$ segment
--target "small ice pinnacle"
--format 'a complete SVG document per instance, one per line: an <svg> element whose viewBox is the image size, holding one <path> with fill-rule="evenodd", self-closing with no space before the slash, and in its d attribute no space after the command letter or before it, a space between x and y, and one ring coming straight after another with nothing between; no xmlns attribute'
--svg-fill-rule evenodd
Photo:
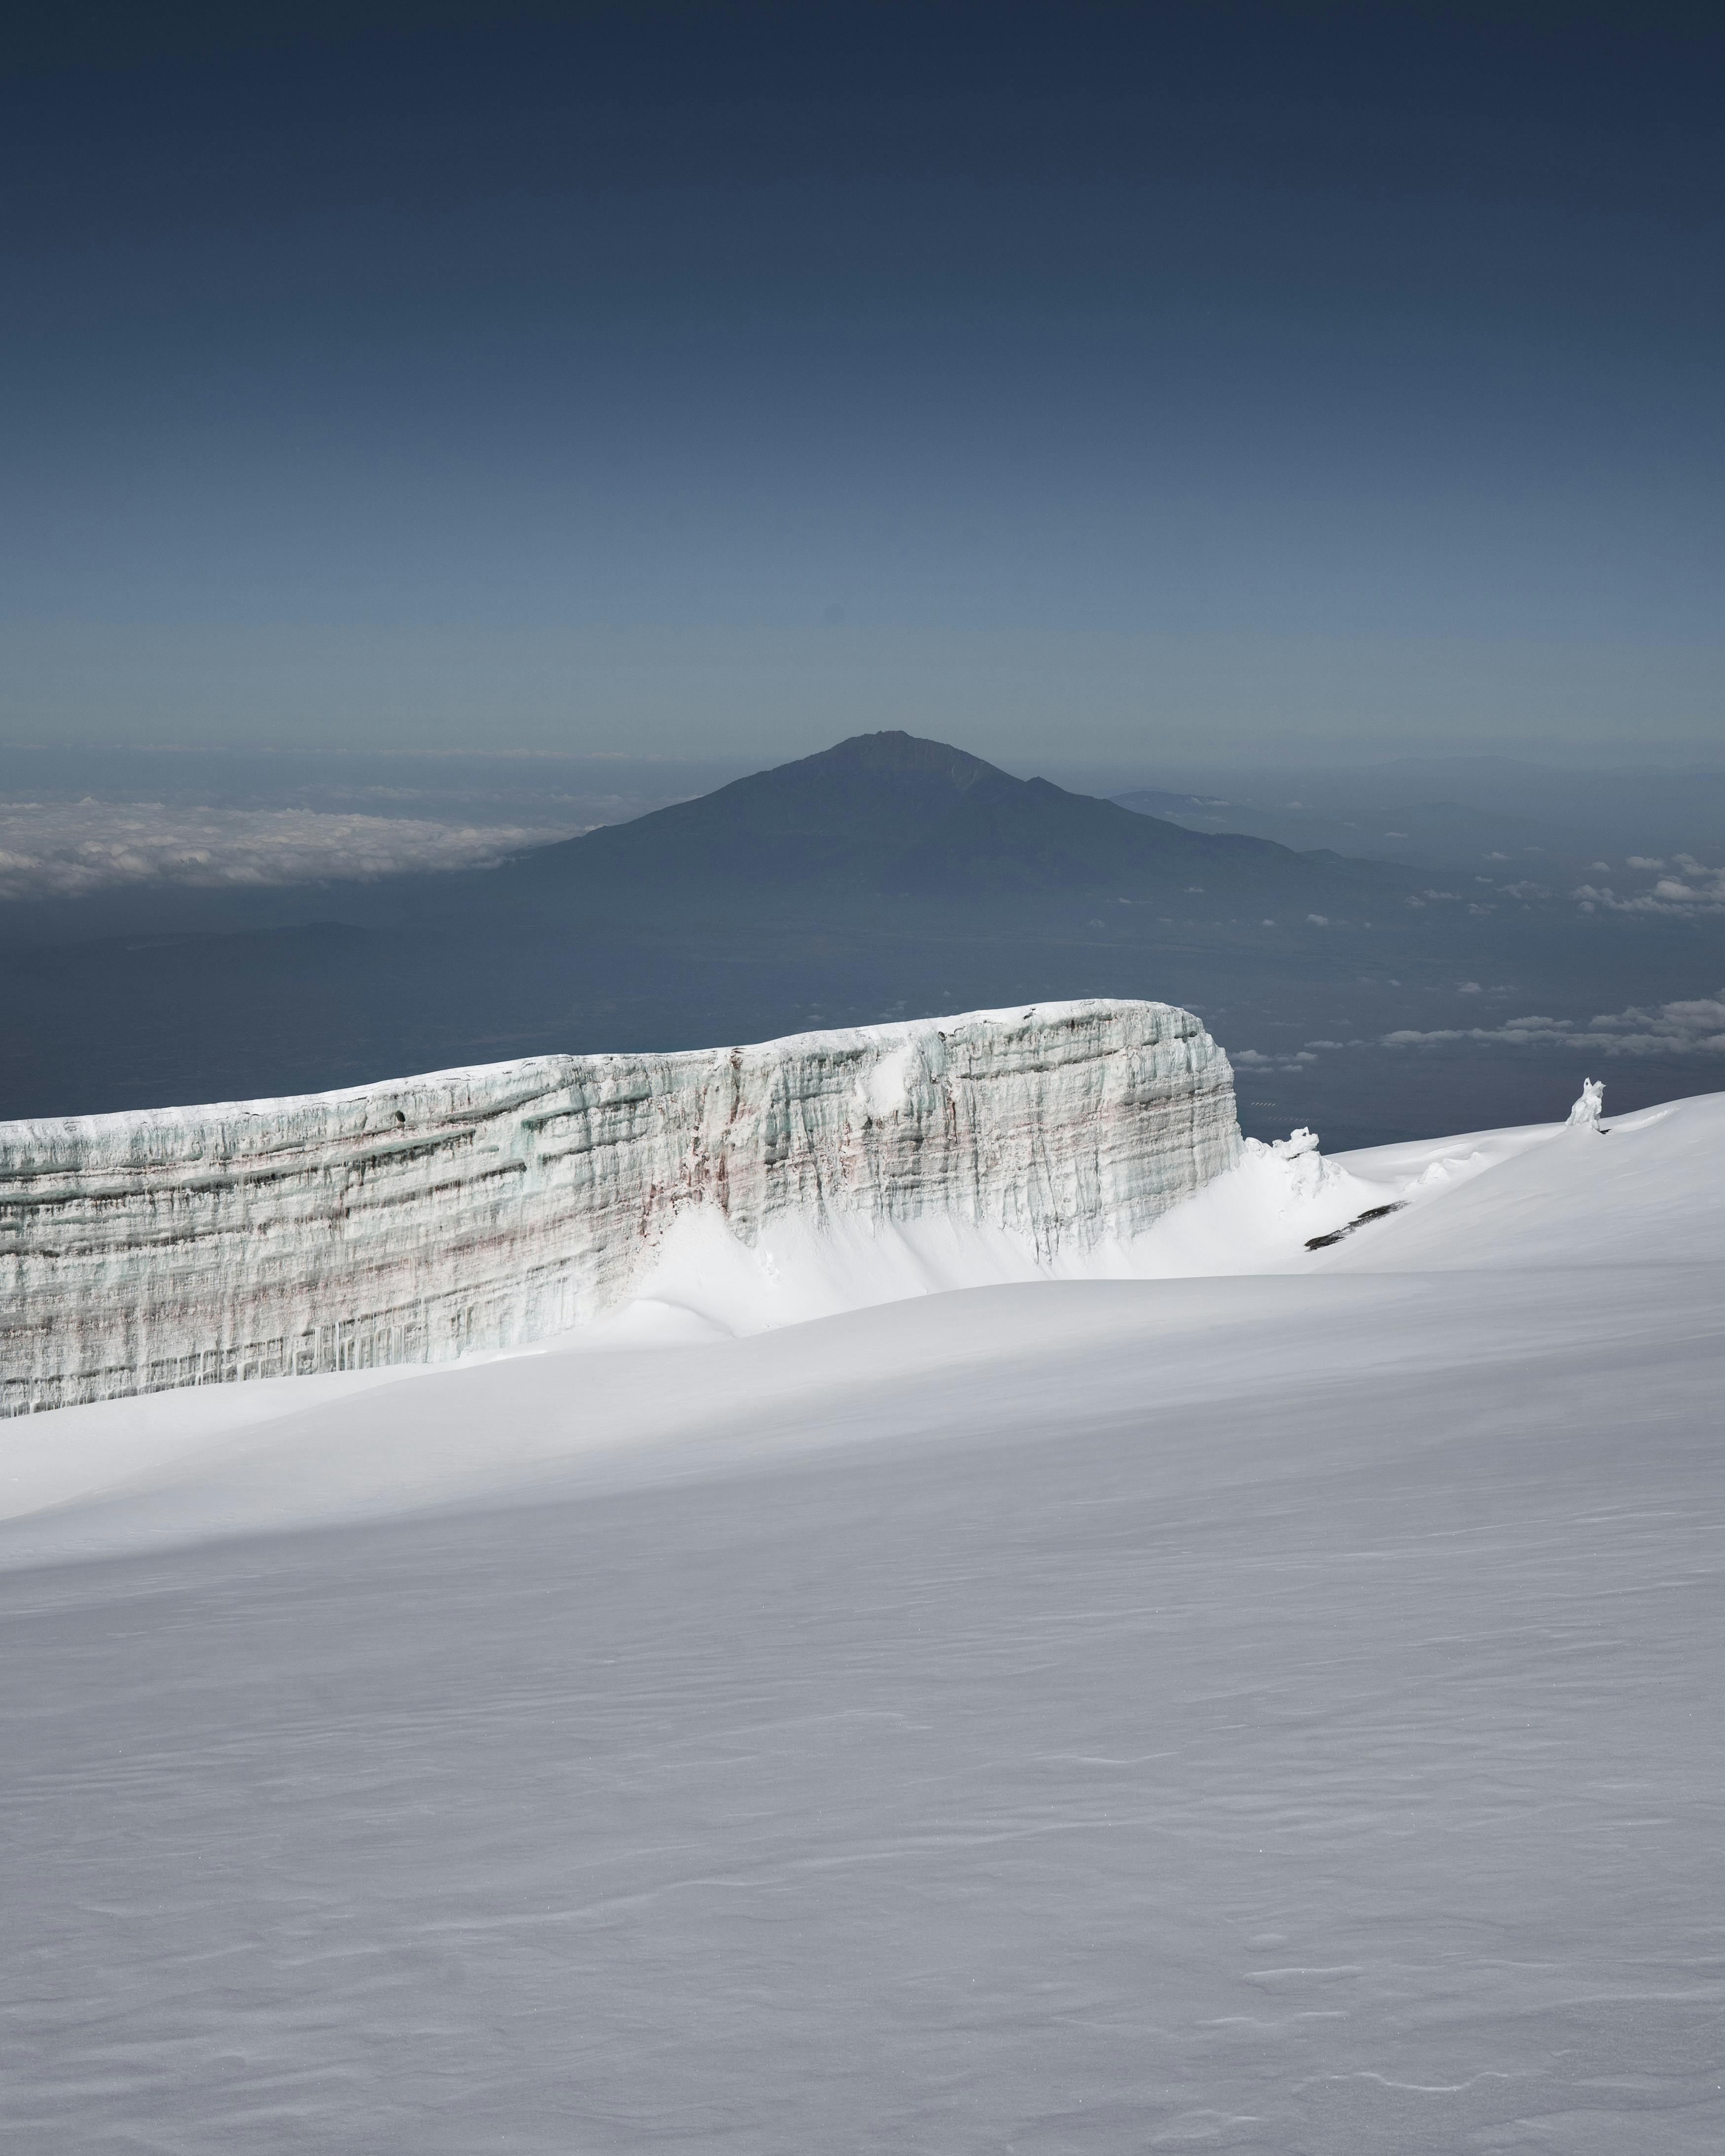
<svg viewBox="0 0 1725 2156"><path fill-rule="evenodd" d="M1580 1096L1571 1107L1566 1127L1599 1130L1603 1106L1604 1081L1596 1081L1589 1078L1584 1080Z"/></svg>

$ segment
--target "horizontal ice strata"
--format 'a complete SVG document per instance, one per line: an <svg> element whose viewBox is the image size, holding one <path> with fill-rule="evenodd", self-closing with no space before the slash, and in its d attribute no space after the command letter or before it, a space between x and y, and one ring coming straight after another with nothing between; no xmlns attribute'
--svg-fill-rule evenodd
<svg viewBox="0 0 1725 2156"><path fill-rule="evenodd" d="M168 1387L450 1358L524 1344L596 1318L629 1296L675 1221L703 1208L747 1245L775 1219L890 1226L938 1217L1019 1235L1041 1260L1133 1236L1236 1161L1241 1148L1228 1059L1192 1014L1160 1003L1093 999L798 1036L752 1046L665 1054L542 1057L291 1099L0 1125L0 1411L10 1414Z"/></svg>

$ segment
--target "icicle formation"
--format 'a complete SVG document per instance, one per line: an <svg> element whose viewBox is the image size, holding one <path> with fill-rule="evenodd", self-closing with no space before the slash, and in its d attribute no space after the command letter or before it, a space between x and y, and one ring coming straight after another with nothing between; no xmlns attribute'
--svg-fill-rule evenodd
<svg viewBox="0 0 1725 2156"><path fill-rule="evenodd" d="M1100 1000L1036 1006L683 1054L542 1058L291 1100L0 1126L0 1413L234 1378L447 1359L472 1349L516 1346L585 1321L627 1297L671 1220L692 1206L714 1210L746 1245L775 1217L890 1224L938 1216L1018 1233L1042 1256L1136 1234L1240 1157L1231 1068L1196 1017L1162 1004Z"/></svg>
<svg viewBox="0 0 1725 2156"><path fill-rule="evenodd" d="M1604 1081L1596 1081L1589 1078L1584 1081L1582 1093L1571 1108L1567 1121L1567 1127L1599 1131L1603 1106Z"/></svg>

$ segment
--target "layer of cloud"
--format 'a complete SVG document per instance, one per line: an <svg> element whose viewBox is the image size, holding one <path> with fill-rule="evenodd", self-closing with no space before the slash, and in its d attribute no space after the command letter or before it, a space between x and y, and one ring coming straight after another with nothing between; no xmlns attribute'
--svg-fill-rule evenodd
<svg viewBox="0 0 1725 2156"><path fill-rule="evenodd" d="M571 829L468 824L300 809L251 810L179 808L151 803L0 803L0 901L80 897L105 890L145 884L261 888L328 881L369 880L401 873L449 870L492 865L516 851L572 835Z"/></svg>
<svg viewBox="0 0 1725 2156"><path fill-rule="evenodd" d="M1607 885L1583 884L1571 894L1584 911L1601 911L1692 918L1698 916L1725 913L1725 869L1710 868L1690 855L1681 854L1673 857L1677 874L1662 874L1649 891L1623 896ZM1663 860L1631 856L1627 865L1641 871L1667 867Z"/></svg>
<svg viewBox="0 0 1725 2156"><path fill-rule="evenodd" d="M1230 1061L1235 1066L1250 1071L1261 1071L1272 1069L1291 1070L1312 1064L1317 1060L1314 1054L1303 1050L1296 1052L1265 1053L1249 1049L1231 1052ZM1326 1045L1335 1045L1340 1044L1319 1044Z"/></svg>
<svg viewBox="0 0 1725 2156"><path fill-rule="evenodd" d="M1392 1047L1417 1047L1432 1044L1461 1042L1497 1043L1620 1057L1725 1053L1725 988L1714 998L1669 1002L1651 1009L1635 1006L1618 1013L1597 1015L1584 1022L1537 1015L1512 1019L1498 1027L1424 1030L1404 1029L1384 1035L1382 1045Z"/></svg>

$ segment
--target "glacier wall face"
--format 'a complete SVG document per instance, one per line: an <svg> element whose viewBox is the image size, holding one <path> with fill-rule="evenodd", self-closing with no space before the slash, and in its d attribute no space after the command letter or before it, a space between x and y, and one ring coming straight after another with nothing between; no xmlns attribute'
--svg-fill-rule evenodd
<svg viewBox="0 0 1725 2156"><path fill-rule="evenodd" d="M1093 1000L805 1035L755 1046L674 1054L538 1058L293 1099L0 1126L0 1414L170 1387L417 1360L520 1344L590 1319L626 1298L670 1223L690 1207L715 1208L745 1244L776 1215L897 1224L937 1214L1021 1234L1042 1257L1137 1234L1236 1159L1240 1146L1228 1059L1191 1014L1159 1004Z"/></svg>

